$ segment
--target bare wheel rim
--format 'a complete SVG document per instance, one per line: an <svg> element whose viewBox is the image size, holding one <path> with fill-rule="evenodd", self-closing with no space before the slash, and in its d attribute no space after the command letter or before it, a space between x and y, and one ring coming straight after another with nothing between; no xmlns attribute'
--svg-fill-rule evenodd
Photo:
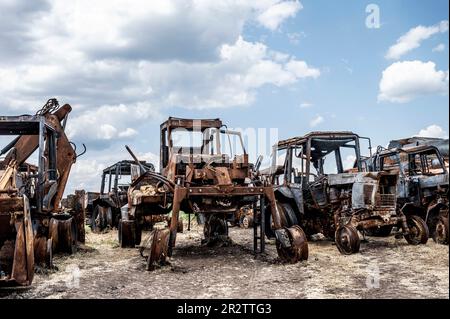
<svg viewBox="0 0 450 319"><path fill-rule="evenodd" d="M417 216L410 216L407 220L407 222L409 230L409 234L406 235L405 238L409 244L414 245L426 244L428 240L429 236L429 232L428 227L423 219Z"/></svg>
<svg viewBox="0 0 450 319"><path fill-rule="evenodd" d="M160 266L165 264L168 253L168 248L170 233L169 229L158 230L160 229L154 229L151 236L152 237L150 247L150 253L147 260L147 270L151 271L156 269L156 267Z"/></svg>
<svg viewBox="0 0 450 319"><path fill-rule="evenodd" d="M286 229L291 243L291 247L283 247L281 243L277 242L276 246L278 254L280 258L283 262L288 263L294 264L300 261L304 261L308 259L309 255L309 250L306 236L304 232L300 226L296 225Z"/></svg>
<svg viewBox="0 0 450 319"><path fill-rule="evenodd" d="M360 246L360 241L358 233L356 229L353 226L345 225L338 228L335 235L335 239L336 245L339 251L343 254L348 255L353 254L359 252Z"/></svg>

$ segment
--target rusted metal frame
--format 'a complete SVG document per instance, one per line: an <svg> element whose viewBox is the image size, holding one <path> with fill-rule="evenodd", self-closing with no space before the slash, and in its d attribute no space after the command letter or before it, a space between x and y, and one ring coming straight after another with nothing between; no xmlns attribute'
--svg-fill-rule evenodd
<svg viewBox="0 0 450 319"><path fill-rule="evenodd" d="M302 186L304 189L308 189L309 188L308 183L309 185L309 179L311 167L311 146L312 140L313 139L309 138L308 139L306 142L306 159L307 157L306 164L306 169L304 183Z"/></svg>
<svg viewBox="0 0 450 319"><path fill-rule="evenodd" d="M115 171L114 188L114 190L115 188L117 192L118 190L118 183L120 172L121 165L116 165Z"/></svg>
<svg viewBox="0 0 450 319"><path fill-rule="evenodd" d="M340 148L337 148L335 151L335 158L336 162L337 170L339 174L343 173L344 169L343 168L342 158L340 150Z"/></svg>
<svg viewBox="0 0 450 319"><path fill-rule="evenodd" d="M44 188L42 187L44 184L44 179L45 159L44 155L45 141L45 122L44 124L45 118L40 116L39 125L38 148L39 148L38 157L38 186L36 190L37 213L42 213L44 193Z"/></svg>
<svg viewBox="0 0 450 319"><path fill-rule="evenodd" d="M161 125L161 130L163 129L167 129L170 131L171 129L182 128L190 129L194 127L194 123L198 123L202 125L200 125L200 129L211 128L215 128L220 129L223 125L221 120L217 118L215 119L185 119L181 118L169 117L169 119L163 123Z"/></svg>
<svg viewBox="0 0 450 319"><path fill-rule="evenodd" d="M104 171L102 174L102 179L101 183L100 194L104 194L105 192L104 193L105 185L106 174Z"/></svg>
<svg viewBox="0 0 450 319"><path fill-rule="evenodd" d="M293 156L292 147L288 147L286 150L285 166L284 177L284 184L286 185L291 183L292 181L292 166Z"/></svg>
<svg viewBox="0 0 450 319"><path fill-rule="evenodd" d="M239 196L264 195L266 187L257 187L235 186L231 186L227 189L225 185L222 192L220 189L220 186L206 186L204 187L187 187L187 196L207 196L205 195L212 196Z"/></svg>
<svg viewBox="0 0 450 319"><path fill-rule="evenodd" d="M61 108L56 111L55 114L49 116L49 120L53 125L58 136L57 143L57 169L59 174L57 191L52 201L53 207L55 209L57 209L62 198L64 193L65 187L67 183L72 165L76 160L76 156L75 152L64 131L61 125L61 119L68 115L71 110L70 105L66 104Z"/></svg>
<svg viewBox="0 0 450 319"><path fill-rule="evenodd" d="M234 131L226 129L227 130L220 130L220 134L221 133L229 135L233 135L238 136L241 144L241 146L243 150L243 155L245 155L247 154L242 137L242 134L240 132L236 131Z"/></svg>
<svg viewBox="0 0 450 319"><path fill-rule="evenodd" d="M184 187L177 185L176 185L174 190L174 194L172 212L171 222L170 225L170 233L169 244L168 255L171 256L176 243L176 237L178 225L177 220L178 222L181 203L186 197L187 193L187 189Z"/></svg>

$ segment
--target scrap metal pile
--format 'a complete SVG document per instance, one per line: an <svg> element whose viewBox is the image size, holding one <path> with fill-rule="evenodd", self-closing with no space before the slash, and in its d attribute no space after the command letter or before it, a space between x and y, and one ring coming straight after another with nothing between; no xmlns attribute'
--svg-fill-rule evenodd
<svg viewBox="0 0 450 319"><path fill-rule="evenodd" d="M61 107L55 99L50 99L36 115L0 116L0 134L13 136L13 140L1 150L0 167L0 286L31 285L35 266L52 267L53 253L74 253L79 243L85 242L85 224L89 225L94 232L100 233L112 228L118 228L118 240L122 248L139 248L150 270L163 266L173 254L178 233L184 230L182 214L188 215L188 229L193 214L203 226L203 245L228 245L231 240L228 235L229 226L237 225L252 230L255 252L264 252L267 237L274 239L279 258L284 263L295 263L308 259L308 241L319 234L333 241L342 254L358 253L363 237L393 235L404 238L411 245L426 244L430 236L439 244L448 244L448 140L415 138L392 141L387 149L378 147L373 155L370 140L351 132L316 132L280 141L273 146L271 167L260 169L262 156L252 165L240 133L228 129L220 119L184 119L171 117L160 126L160 160L158 173L152 163L139 160L127 145L126 149L133 159L117 162L103 170L100 191L78 191L62 200L71 167L77 158L75 145L68 140L65 129L71 107L67 104ZM361 144L367 142L370 154L363 156ZM30 159L37 152L37 163L31 163ZM143 231L150 231L147 239L142 239ZM349 168L348 159L354 160Z"/></svg>

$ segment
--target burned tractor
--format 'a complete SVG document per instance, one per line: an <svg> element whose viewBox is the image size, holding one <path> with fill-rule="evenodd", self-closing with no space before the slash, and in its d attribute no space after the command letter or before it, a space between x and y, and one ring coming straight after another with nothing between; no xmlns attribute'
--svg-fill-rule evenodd
<svg viewBox="0 0 450 319"><path fill-rule="evenodd" d="M412 244L424 243L428 238L427 228L423 220L417 217L406 218L396 207L396 194L397 174L385 172L364 172L360 147L362 139L368 140L370 149L370 139L360 137L352 132L313 132L304 136L281 141L274 147L271 167L261 172L273 184L277 202L287 225L300 225L309 236L321 233L328 238L334 238L339 251L344 254L351 254L359 251L360 243L359 231L363 233L367 230L382 227L399 226L407 241ZM265 225L269 225L273 222L268 219ZM352 166L356 157L356 166Z"/></svg>
<svg viewBox="0 0 450 319"><path fill-rule="evenodd" d="M254 167L249 162L240 133L227 129L219 119L191 120L171 117L160 126L161 143L160 152L160 173L148 171L133 182L128 190L129 198L128 218L122 221L120 241L133 245L140 241L140 225L145 215L171 214L171 220L178 220L180 211L190 214L204 216L204 244L211 245L228 241L228 220L241 207L247 204L254 205L259 200L263 202L267 199L271 206L278 253L283 261L294 263L308 258L308 249L306 237L298 225L288 228L282 226L272 187L265 185L255 176ZM147 264L150 271L160 264L164 264L167 256L171 256L176 243L177 223L170 223L170 228L156 229L151 233L150 240L143 253L147 252ZM255 235L255 249L257 240L261 239L261 248L264 249L264 231L259 237ZM242 153L238 154L235 149L239 148ZM234 148L231 139L237 143Z"/></svg>
<svg viewBox="0 0 450 319"><path fill-rule="evenodd" d="M370 170L377 170L391 172L399 174L399 179L397 185L397 205L406 216L417 216L425 220L432 237L435 242L442 244L448 244L449 237L448 230L448 217L449 205L448 201L449 189L449 184L448 169L445 160L440 151L436 146L426 145L418 146L388 149L378 147L376 154L370 159L369 164ZM391 227L378 229L373 235L383 236L391 232Z"/></svg>
<svg viewBox="0 0 450 319"><path fill-rule="evenodd" d="M5 158L0 161L0 286L28 285L32 283L35 265L51 266L53 253L60 252L72 253L76 250L78 238L77 221L85 218L78 216L79 211L62 211L60 204L69 175L71 167L77 157L74 147L67 138L64 130L71 107L67 104L61 107L55 99L51 99L36 115L8 116L0 116L0 135L16 136L7 146L3 148L0 155L6 154ZM38 161L37 166L29 165L25 161L29 159L37 149Z"/></svg>
<svg viewBox="0 0 450 319"><path fill-rule="evenodd" d="M95 232L101 232L108 228L114 228L118 227L121 216L121 210L127 208L128 198L127 192L130 184L134 179L147 170L154 171L154 166L146 162L140 162L141 167L137 165L132 161L124 160L116 163L104 169L102 175L101 187L99 195L92 202L92 211L87 215L90 215L89 222L91 229Z"/></svg>

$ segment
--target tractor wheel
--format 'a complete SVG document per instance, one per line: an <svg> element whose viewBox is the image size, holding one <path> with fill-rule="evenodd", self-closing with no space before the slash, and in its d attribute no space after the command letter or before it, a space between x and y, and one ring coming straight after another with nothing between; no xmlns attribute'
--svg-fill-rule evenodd
<svg viewBox="0 0 450 319"><path fill-rule="evenodd" d="M162 266L166 264L166 259L168 255L168 251L169 243L170 233L169 229L156 229L152 231L150 237L149 254L147 258L147 271L154 271L157 267Z"/></svg>
<svg viewBox="0 0 450 319"><path fill-rule="evenodd" d="M289 227L296 225L299 225L298 219L294 210L290 204L288 203L283 203L280 205L282 205L284 212L284 213L286 217L286 221Z"/></svg>
<svg viewBox="0 0 450 319"><path fill-rule="evenodd" d="M359 252L360 248L360 239L357 230L353 226L345 225L338 228L335 233L335 239L336 245L341 254L350 255Z"/></svg>
<svg viewBox="0 0 450 319"><path fill-rule="evenodd" d="M290 243L290 247L285 247L281 242L277 239L276 246L279 258L282 262L287 263L294 264L298 262L307 260L309 256L309 252L307 238L304 232L300 226L296 225L289 228L283 228L287 231L285 233L288 237Z"/></svg>
<svg viewBox="0 0 450 319"><path fill-rule="evenodd" d="M444 217L440 217L435 229L433 239L436 243L446 245L450 244L449 243L449 225L448 218Z"/></svg>
<svg viewBox="0 0 450 319"><path fill-rule="evenodd" d="M40 266L44 266L47 268L52 268L53 264L52 256L53 250L52 238L47 239L47 237L43 236L36 236L34 239L34 258L35 264Z"/></svg>
<svg viewBox="0 0 450 319"><path fill-rule="evenodd" d="M91 225L90 225L93 232L96 233L103 231L106 227L107 223L105 214L103 212L103 208L98 205L94 207L94 208L91 219Z"/></svg>
<svg viewBox="0 0 450 319"><path fill-rule="evenodd" d="M120 246L123 248L134 248L136 244L138 237L140 237L136 235L139 235L136 228L136 224L134 220L120 220L119 225L118 233Z"/></svg>
<svg viewBox="0 0 450 319"><path fill-rule="evenodd" d="M73 254L77 251L77 228L76 223L73 217L66 220L58 220L53 217L50 221L49 228L49 232L51 241L53 248L53 252L59 252Z"/></svg>
<svg viewBox="0 0 450 319"><path fill-rule="evenodd" d="M224 242L228 241L228 226L227 222L225 218L214 214L212 214L206 217L206 221L204 227L204 235L205 239L204 241L208 246L212 246L221 241Z"/></svg>
<svg viewBox="0 0 450 319"><path fill-rule="evenodd" d="M429 236L429 232L428 227L423 219L417 216L413 215L407 218L407 224L409 229L409 233L405 237L406 241L411 245L415 245L426 244L428 240Z"/></svg>

